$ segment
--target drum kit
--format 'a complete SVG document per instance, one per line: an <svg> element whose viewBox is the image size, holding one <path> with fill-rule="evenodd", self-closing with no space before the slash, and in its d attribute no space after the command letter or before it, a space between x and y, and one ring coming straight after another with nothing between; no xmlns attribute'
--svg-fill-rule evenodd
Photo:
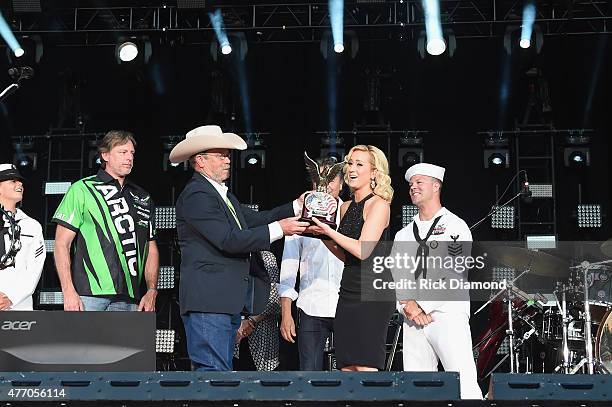
<svg viewBox="0 0 612 407"><path fill-rule="evenodd" d="M489 307L489 325L476 342L473 348L478 355L477 366L480 379L484 379L503 364L509 362L509 372L516 373L610 374L612 370L612 260L573 262L543 252L514 247L495 247L489 252L499 263L522 271L502 290L495 295L475 313ZM522 280L529 276L551 278L556 282L549 292L528 293L516 286ZM612 240L599 244L599 249L608 259L612 258ZM499 352L506 339L507 352Z"/></svg>

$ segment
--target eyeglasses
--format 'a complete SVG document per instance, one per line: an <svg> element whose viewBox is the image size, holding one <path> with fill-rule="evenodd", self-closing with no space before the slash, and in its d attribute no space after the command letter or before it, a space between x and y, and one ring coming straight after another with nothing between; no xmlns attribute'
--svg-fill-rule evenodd
<svg viewBox="0 0 612 407"><path fill-rule="evenodd" d="M215 157L221 159L231 159L231 152L225 153L208 153L205 152L197 154L200 155L207 155Z"/></svg>

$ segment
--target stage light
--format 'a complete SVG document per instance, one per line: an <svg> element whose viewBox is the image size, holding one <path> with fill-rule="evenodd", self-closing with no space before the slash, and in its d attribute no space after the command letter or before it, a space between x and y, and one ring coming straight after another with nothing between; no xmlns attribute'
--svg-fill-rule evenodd
<svg viewBox="0 0 612 407"><path fill-rule="evenodd" d="M155 209L155 225L156 229L172 229L176 228L176 211L174 206L156 206Z"/></svg>
<svg viewBox="0 0 612 407"><path fill-rule="evenodd" d="M508 138L504 136L502 132L489 132L484 140L484 144L485 148L483 152L483 160L485 168L500 169L509 168L510 164L510 158Z"/></svg>
<svg viewBox="0 0 612 407"><path fill-rule="evenodd" d="M402 205L402 227L406 226L412 222L414 217L418 213L418 209L419 208L414 205L411 204L407 205Z"/></svg>
<svg viewBox="0 0 612 407"><path fill-rule="evenodd" d="M343 24L344 4L344 0L329 0L328 4L330 20L332 30L332 34L334 47L334 51L337 53L341 53L344 51Z"/></svg>
<svg viewBox="0 0 612 407"><path fill-rule="evenodd" d="M246 168L252 170L262 169L266 167L266 148L263 139L259 133L246 133L246 138L248 149L240 152L241 168Z"/></svg>
<svg viewBox="0 0 612 407"><path fill-rule="evenodd" d="M514 229L515 225L515 210L514 206L507 206L503 207L495 206L493 208L494 211L491 217L491 228L496 229Z"/></svg>
<svg viewBox="0 0 612 407"><path fill-rule="evenodd" d="M146 36L132 36L130 37L119 37L115 49L115 56L118 64L134 65L135 64L146 64L149 62L152 52L152 47L150 39Z"/></svg>
<svg viewBox="0 0 612 407"><path fill-rule="evenodd" d="M177 8L180 9L204 9L206 6L206 1L204 0L177 0Z"/></svg>
<svg viewBox="0 0 612 407"><path fill-rule="evenodd" d="M61 291L40 291L38 297L38 301L39 305L63 305L64 301L63 294Z"/></svg>
<svg viewBox="0 0 612 407"><path fill-rule="evenodd" d="M520 47L524 49L529 48L531 43L531 39L536 13L536 7L534 3L530 2L526 2L524 6L523 13L523 18L521 28L521 35L519 43Z"/></svg>
<svg viewBox="0 0 612 407"><path fill-rule="evenodd" d="M579 168L590 166L590 149L588 145L590 141L590 137L585 135L580 130L577 134L572 131L566 138L566 146L564 149L564 163L566 167Z"/></svg>
<svg viewBox="0 0 612 407"><path fill-rule="evenodd" d="M443 38L439 6L439 0L423 0L422 2L424 14L427 40L426 50L431 55L440 55L446 50L446 44Z"/></svg>
<svg viewBox="0 0 612 407"><path fill-rule="evenodd" d="M426 49L429 54L434 56L441 55L446 49L446 44L442 38L433 38L435 39L428 40L426 45Z"/></svg>
<svg viewBox="0 0 612 407"><path fill-rule="evenodd" d="M505 152L497 150L485 150L486 161L485 168L509 168L509 156L508 152Z"/></svg>
<svg viewBox="0 0 612 407"><path fill-rule="evenodd" d="M415 164L423 162L424 160L423 137L418 135L418 132L407 132L402 135L399 142L398 155L398 165L405 170Z"/></svg>
<svg viewBox="0 0 612 407"><path fill-rule="evenodd" d="M261 158L259 155L255 154L250 154L250 155L246 157L246 159L247 165L252 166L256 166L261 163Z"/></svg>
<svg viewBox="0 0 612 407"><path fill-rule="evenodd" d="M54 250L55 245L55 241L50 239L46 240L44 240L45 251L48 253L52 253Z"/></svg>
<svg viewBox="0 0 612 407"><path fill-rule="evenodd" d="M328 59L329 56L333 54L340 54L347 55L349 58L354 59L358 53L359 47L359 40L355 31L351 30L345 30L343 31L341 43L335 39L333 31L325 31L321 38L320 51L324 59Z"/></svg>
<svg viewBox="0 0 612 407"><path fill-rule="evenodd" d="M99 139L91 139L87 141L88 155L88 169L97 169L101 164L101 159L98 150Z"/></svg>
<svg viewBox="0 0 612 407"><path fill-rule="evenodd" d="M173 174L183 172L188 170L189 166L188 161L185 161L181 163L174 163L170 162L169 155L172 150L181 139L181 136L171 136L161 136L162 142L163 154L162 167L164 172L169 172Z"/></svg>
<svg viewBox="0 0 612 407"><path fill-rule="evenodd" d="M577 219L579 228L599 228L602 226L601 205L595 204L579 204L577 207Z"/></svg>
<svg viewBox="0 0 612 407"><path fill-rule="evenodd" d="M21 172L24 172L30 174L37 169L37 154L34 150L34 143L31 141L23 142L25 141L21 141L13 143L14 154L13 159L13 164L17 166Z"/></svg>
<svg viewBox="0 0 612 407"><path fill-rule="evenodd" d="M552 184L539 184L529 183L529 189L532 198L552 198L553 196Z"/></svg>
<svg viewBox="0 0 612 407"><path fill-rule="evenodd" d="M334 130L333 132L328 132L320 137L321 142L320 157L325 158L332 158L339 162L343 161L345 154L344 137L337 134Z"/></svg>
<svg viewBox="0 0 612 407"><path fill-rule="evenodd" d="M523 26L524 24L520 27L515 25L507 26L505 32L503 42L506 53L510 55L517 49L515 44L518 44L521 52L526 52L533 49L536 54L539 54L543 45L543 35L540 27L536 24L532 24L531 31L527 34Z"/></svg>
<svg viewBox="0 0 612 407"><path fill-rule="evenodd" d="M228 55L232 52L232 48L230 44L229 43L221 44L221 53L224 55Z"/></svg>
<svg viewBox="0 0 612 407"><path fill-rule="evenodd" d="M16 14L27 13L38 13L42 12L40 0L12 0L13 10Z"/></svg>
<svg viewBox="0 0 612 407"><path fill-rule="evenodd" d="M118 46L118 51L119 59L123 62L129 62L133 60L137 57L138 53L138 48L136 44L130 41L123 43Z"/></svg>
<svg viewBox="0 0 612 407"><path fill-rule="evenodd" d="M448 56L452 58L456 50L456 37L452 28L444 30L441 38L428 39L426 32L422 30L417 39L417 50L421 59L425 59L426 53L434 56L438 56L442 54L448 49Z"/></svg>
<svg viewBox="0 0 612 407"><path fill-rule="evenodd" d="M157 329L155 338L156 348L156 353L173 353L175 344L175 331L171 329Z"/></svg>
<svg viewBox="0 0 612 407"><path fill-rule="evenodd" d="M44 53L42 38L38 35L22 35L15 40L14 46L9 46L6 51L9 62L13 67L22 67L27 66L32 67L40 63L41 60Z"/></svg>
<svg viewBox="0 0 612 407"><path fill-rule="evenodd" d="M7 53L9 56L9 62L10 60L10 55L12 52L14 56L22 56L24 51L22 47L4 18L2 13L0 13L0 34L7 44Z"/></svg>
<svg viewBox="0 0 612 407"><path fill-rule="evenodd" d="M44 189L44 194L47 195L63 195L67 192L71 185L71 182L45 182Z"/></svg>
<svg viewBox="0 0 612 407"><path fill-rule="evenodd" d="M526 235L526 243L527 249L531 250L552 249L557 249L556 236L554 235Z"/></svg>
<svg viewBox="0 0 612 407"><path fill-rule="evenodd" d="M232 48L229 41L224 25L223 17L221 9L216 9L214 13L208 13L209 17L215 33L218 43L221 49L221 53L224 55L228 55L232 52Z"/></svg>
<svg viewBox="0 0 612 407"><path fill-rule="evenodd" d="M590 153L589 148L585 147L579 147L575 148L566 148L564 151L564 159L566 167L582 168L590 165Z"/></svg>
<svg viewBox="0 0 612 407"><path fill-rule="evenodd" d="M175 268L172 266L163 266L159 268L157 287L158 290L171 289L175 288Z"/></svg>

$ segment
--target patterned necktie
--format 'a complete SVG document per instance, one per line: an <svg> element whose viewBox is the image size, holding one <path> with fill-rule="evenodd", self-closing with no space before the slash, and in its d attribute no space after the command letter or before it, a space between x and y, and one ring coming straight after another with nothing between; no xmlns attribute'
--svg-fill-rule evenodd
<svg viewBox="0 0 612 407"><path fill-rule="evenodd" d="M242 230L242 227L240 222L238 219L237 214L233 205L227 196L226 195L225 201L233 216L237 223L239 228Z"/></svg>

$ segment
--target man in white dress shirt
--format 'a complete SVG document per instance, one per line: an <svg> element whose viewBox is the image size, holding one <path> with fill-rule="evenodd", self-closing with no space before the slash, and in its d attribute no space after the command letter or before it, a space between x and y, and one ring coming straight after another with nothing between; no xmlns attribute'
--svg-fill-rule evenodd
<svg viewBox="0 0 612 407"><path fill-rule="evenodd" d="M284 247L280 273L280 282L278 286L281 308L281 322L280 329L282 337L293 344L297 335L300 367L301 371L316 371L324 369L324 346L332 331L343 267L343 262L330 252L320 239L304 236L295 235L286 237ZM328 192L337 199L342 186L342 172L328 185ZM297 331L291 311L291 303L297 300L299 325ZM336 163L334 159L317 160L322 172ZM295 288L298 271L300 276L298 293ZM340 210L338 209L336 221L338 225L340 218ZM340 200L338 208L342 203Z"/></svg>
<svg viewBox="0 0 612 407"><path fill-rule="evenodd" d="M453 301L431 291L416 289L417 299L402 297L402 292L398 291L399 308L405 318L403 326L403 362L405 371L436 371L440 360L446 371L456 371L460 373L461 399L482 399L482 394L477 383L477 374L472 352L472 343L469 323L470 309L469 296L455 290L446 291L449 297L454 296ZM467 224L460 218L441 205L440 196L445 169L431 164L420 163L408 168L405 177L410 186L409 191L412 202L420 210L411 223L398 232L395 237L395 247L401 246L401 242L413 242L410 246L418 249L417 256L438 255L447 255L451 252L449 248L462 242L472 242L472 236ZM411 271L416 273L412 278L418 282L421 278L438 281L445 279L447 283L458 273L456 269L436 269L430 266L429 275L426 266ZM462 256L470 256L471 244L465 244ZM398 281L398 272L394 270L394 279ZM451 242L444 245L437 242ZM407 273L400 274L405 277Z"/></svg>
<svg viewBox="0 0 612 407"><path fill-rule="evenodd" d="M0 204L5 211L11 213L20 229L19 236L21 248L17 253L14 260L14 264L4 268L0 264L0 310L33 310L33 305L32 295L39 281L46 255L41 224L27 215L22 210L17 208L17 204L22 201L24 189L23 184L24 179L12 164L0 164ZM8 231L9 223L4 215L0 215L0 257L6 254L10 248Z"/></svg>

